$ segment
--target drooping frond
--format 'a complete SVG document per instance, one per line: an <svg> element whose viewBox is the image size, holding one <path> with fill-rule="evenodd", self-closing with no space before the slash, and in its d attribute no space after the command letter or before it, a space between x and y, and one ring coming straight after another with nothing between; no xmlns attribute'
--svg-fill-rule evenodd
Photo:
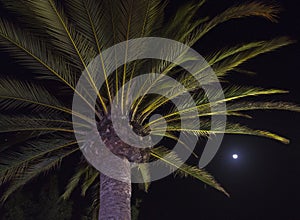
<svg viewBox="0 0 300 220"><path fill-rule="evenodd" d="M73 149L69 149L58 151L58 152L48 156L30 162L23 171L13 177L9 183L9 184L4 193L1 195L0 200L3 204L6 200L11 194L37 176L42 173L46 172L59 166L61 162L64 158L77 151L79 149L77 148L71 148ZM72 144L75 145L75 143Z"/></svg>
<svg viewBox="0 0 300 220"><path fill-rule="evenodd" d="M148 192L149 188L151 183L147 181L150 179L150 173L148 164L140 164L139 166L138 164L138 169L140 172L141 176L143 180L143 183L139 184L139 187L145 191L146 192Z"/></svg>
<svg viewBox="0 0 300 220"><path fill-rule="evenodd" d="M48 46L39 38L32 35L26 35L24 31L19 27L3 18L0 18L0 45L2 45L10 52L14 54L14 58L21 62L27 67L42 76L46 78L54 79L58 80L63 83L64 86L70 89L79 95L88 105L90 104L75 88L78 76L74 72L68 63L63 57L56 53ZM89 107L93 108L92 106Z"/></svg>
<svg viewBox="0 0 300 220"><path fill-rule="evenodd" d="M0 166L0 183L1 185L17 177L26 171L31 164L36 161L43 160L47 156L51 156L53 153L58 155L64 151L61 151L67 149L71 146L78 144L76 141L69 138L64 137L64 138L57 136L53 136L53 140L49 143L49 138L41 138L37 140L30 140L19 146L15 146L14 149L9 149L6 151L1 153Z"/></svg>
<svg viewBox="0 0 300 220"><path fill-rule="evenodd" d="M172 151L170 151L163 147L157 147L159 148L155 148L151 149L151 155L156 158L161 160L166 163L164 164L167 166L171 169L179 173L180 175L185 176L190 176L200 180L201 181L211 186L229 196L229 195L215 180L209 173L194 166L190 166L182 163L182 162L178 156ZM181 166L178 164L182 164Z"/></svg>
<svg viewBox="0 0 300 220"><path fill-rule="evenodd" d="M80 163L80 166L78 166L75 172L72 177L71 177L67 186L64 192L61 196L62 199L69 199L72 193L78 185L79 185L83 175L88 171L89 167L90 166L86 163Z"/></svg>
<svg viewBox="0 0 300 220"><path fill-rule="evenodd" d="M84 196L85 196L87 191L92 185L95 181L99 179L99 175L100 176L98 171L94 168L90 166L89 167L88 171L85 174L85 176L83 182L81 186L81 195Z"/></svg>
<svg viewBox="0 0 300 220"><path fill-rule="evenodd" d="M257 2L253 2L243 3L239 5L237 5L227 9L207 22L202 25L197 31L190 36L190 41L189 45L191 46L192 45L211 30L217 26L223 23L233 19L237 19L252 16L256 16L263 17L273 22L276 22L277 17L280 10L279 7L270 4L266 4L261 2Z"/></svg>

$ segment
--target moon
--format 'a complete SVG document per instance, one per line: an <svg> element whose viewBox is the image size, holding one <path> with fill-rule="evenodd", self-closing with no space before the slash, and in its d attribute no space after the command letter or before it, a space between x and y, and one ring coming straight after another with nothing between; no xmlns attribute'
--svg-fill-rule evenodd
<svg viewBox="0 0 300 220"><path fill-rule="evenodd" d="M232 157L234 159L238 159L238 155L237 154L233 154Z"/></svg>

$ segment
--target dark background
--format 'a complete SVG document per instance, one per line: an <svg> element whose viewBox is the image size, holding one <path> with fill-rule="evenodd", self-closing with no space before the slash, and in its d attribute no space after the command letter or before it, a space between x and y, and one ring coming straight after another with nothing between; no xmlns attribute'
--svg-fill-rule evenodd
<svg viewBox="0 0 300 220"><path fill-rule="evenodd" d="M230 194L230 198L192 178L182 179L171 176L152 183L149 193L143 196L143 201L141 205L140 219L146 220L175 219L226 219L230 220L239 219L280 219L293 220L300 219L299 205L300 201L300 147L299 130L300 114L289 112L266 111L262 112L258 111L252 114L255 119L246 121L253 128L258 128L273 131L289 138L292 142L287 145L263 138L257 137L234 136L226 135L221 148L213 160L206 169L215 176L215 177ZM228 22L212 31L201 40L194 48L203 55L208 51L242 42L248 42L252 40L263 40L278 36L288 35L295 39L299 39L300 33L300 24L299 7L296 0L282 0L278 1L284 10L280 14L279 23L274 24L260 18L250 18ZM242 68L257 72L255 76L233 73L232 78L236 83L253 85L265 87L271 87L290 90L290 94L278 96L278 99L299 103L299 93L300 47L298 43L258 57L246 63ZM214 0L209 0L198 15L216 15L232 4L240 1ZM1 71L9 71L13 67L8 56L1 55ZM172 1L168 12L174 11L183 1ZM24 190L32 190L32 186L43 184L43 176ZM236 160L232 159L232 153L237 153L240 157ZM78 213L81 207L77 203Z"/></svg>
<svg viewBox="0 0 300 220"><path fill-rule="evenodd" d="M143 201L140 219L224 219L228 220L259 219L278 219L293 220L300 219L300 194L299 190L300 182L300 141L299 136L300 128L299 124L300 115L292 112L266 111L252 113L253 119L246 122L253 128L261 128L276 132L291 139L291 143L287 145L263 138L257 137L226 135L219 151L216 156L206 169L211 172L230 194L229 198L193 179L184 179L169 177L153 183L148 194ZM212 48L219 48L225 45L231 45L238 42L246 42L253 40L271 39L272 37L286 35L298 40L300 35L300 21L298 1L292 0L275 1L284 9L280 14L279 22L274 24L260 18L248 18L229 22L217 28L204 37L195 47L200 53L204 53ZM299 103L300 61L300 47L298 43L267 54L262 55L246 63L243 68L256 72L255 77L236 73L232 77L237 83L284 89L291 91L288 95L276 96L280 99ZM233 3L244 1L226 1L210 0L200 12L214 15ZM240 157L236 160L232 159L232 153L237 153Z"/></svg>

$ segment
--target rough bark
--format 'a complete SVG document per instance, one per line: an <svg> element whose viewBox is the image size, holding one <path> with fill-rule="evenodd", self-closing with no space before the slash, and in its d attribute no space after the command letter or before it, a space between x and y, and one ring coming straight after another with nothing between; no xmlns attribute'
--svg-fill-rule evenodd
<svg viewBox="0 0 300 220"><path fill-rule="evenodd" d="M140 163L148 161L149 155L149 149L133 147L123 142L118 136L115 131L109 114L101 119L97 126L97 131L91 133L86 141L88 146L84 148L85 155L87 155L89 159L93 161L93 165L101 167L111 175L100 174L100 202L99 219L102 220L131 220L131 171L130 162ZM112 153L120 158L120 160L114 160L112 154L108 154L103 150L97 148L94 144L93 137L99 134L107 149ZM112 176L117 176L119 180L110 177ZM120 132L128 133L125 129Z"/></svg>
<svg viewBox="0 0 300 220"><path fill-rule="evenodd" d="M99 220L131 220L131 185L130 181L128 182L119 181L109 177L103 174L100 174L100 201ZM124 159L120 165L123 168L117 172L123 172L119 174L122 175L124 179L130 180L130 165L128 160Z"/></svg>

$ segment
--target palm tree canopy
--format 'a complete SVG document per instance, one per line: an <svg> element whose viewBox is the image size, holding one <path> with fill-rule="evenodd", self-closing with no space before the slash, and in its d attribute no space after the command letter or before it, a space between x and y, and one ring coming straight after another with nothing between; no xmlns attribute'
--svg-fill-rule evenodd
<svg viewBox="0 0 300 220"><path fill-rule="evenodd" d="M72 97L74 93L81 95L75 88L83 70L87 67L91 60L106 49L118 43L136 38L157 36L172 39L191 46L198 42L215 27L230 20L254 16L259 16L276 23L279 9L275 6L258 2L250 2L233 6L214 17L201 17L198 13L205 1L187 2L171 16L165 16L167 2L158 0L113 0L109 1L87 0L47 0L43 1L33 0L20 1L6 0L1 2L4 12L0 19L0 49L9 53L13 59L30 71L30 77L22 76L23 71L15 76L4 72L0 79L0 135L15 137L13 141L1 146L0 165L0 185L6 186L0 201L5 201L11 193L40 174L59 166L62 160L78 151L78 142L75 138L72 121L72 115L81 118L85 126L91 122L83 116L72 111ZM287 143L287 139L271 132L252 128L236 123L235 117L249 117L248 111L266 109L300 111L297 105L280 101L265 101L259 97L288 92L280 89L267 89L234 85L228 81L227 75L234 71L240 71L239 67L248 60L259 55L293 43L289 37L278 37L278 38L235 45L221 49L206 55L206 60L222 83L225 98L221 102L226 103L227 112L211 112L210 105L219 103L209 103L205 94L188 73L171 63L155 60L148 63L144 60L129 63L117 69L110 77L106 77L104 85L98 93L97 107L90 106L99 118L109 113L110 105L115 96L119 103L127 103L128 91L122 91L122 86L135 77L147 72L154 72L173 77L188 89L196 103L197 117L201 117L201 129L193 126L193 117L190 121L190 128L182 130L180 123L180 111L174 107L169 108L170 104L164 97L153 95L145 95L134 101L131 110L131 120L135 129L142 133L148 130L151 122L153 135L162 136L162 119L169 123L164 138L178 141L178 132L182 132L188 136L207 137L218 133L218 130L210 130L211 115L227 115L229 121L226 128L225 134L242 134L263 136ZM151 159L160 159L166 155L165 164L184 176L190 175L226 193L224 189L205 171L187 164L177 168L176 162L181 159L166 146L151 147ZM89 188L97 183L99 173L82 159L78 158L81 162L66 188L63 198L68 198L76 187L81 184L83 196ZM156 112L163 114L162 118L149 122L149 117ZM182 103L186 112L195 110L194 108ZM179 97L181 92L170 92L174 98ZM147 175L147 169L141 168L142 175ZM166 88L173 86L159 82ZM181 143L188 151L190 146ZM116 97L119 90L121 95Z"/></svg>

